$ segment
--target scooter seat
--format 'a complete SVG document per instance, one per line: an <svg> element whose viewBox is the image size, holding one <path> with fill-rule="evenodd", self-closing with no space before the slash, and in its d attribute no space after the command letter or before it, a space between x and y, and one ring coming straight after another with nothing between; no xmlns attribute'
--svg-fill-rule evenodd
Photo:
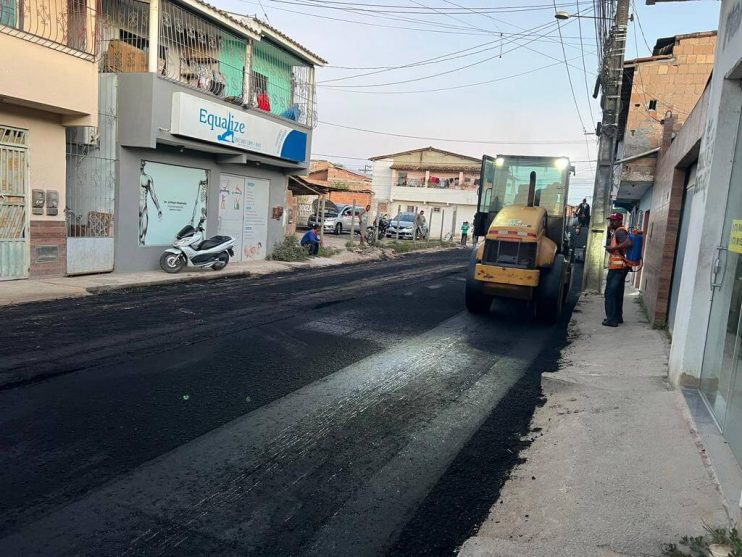
<svg viewBox="0 0 742 557"><path fill-rule="evenodd" d="M221 244L231 240L231 237L218 235L203 241L199 246L197 250L206 250L211 249Z"/></svg>

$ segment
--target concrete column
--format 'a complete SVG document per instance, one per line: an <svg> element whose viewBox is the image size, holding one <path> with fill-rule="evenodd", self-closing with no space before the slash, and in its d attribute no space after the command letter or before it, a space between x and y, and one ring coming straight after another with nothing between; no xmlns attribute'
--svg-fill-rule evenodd
<svg viewBox="0 0 742 557"><path fill-rule="evenodd" d="M464 172L462 171L460 172L459 173L459 188L462 188L464 183Z"/></svg>
<svg viewBox="0 0 742 557"><path fill-rule="evenodd" d="M252 92L251 79L252 56L253 48L253 41L251 38L247 43L245 56L246 56L243 80L243 100L242 102L243 106L248 106L251 101Z"/></svg>
<svg viewBox="0 0 742 557"><path fill-rule="evenodd" d="M425 187L428 187L430 179L430 172L431 171L427 170L425 172L425 184L424 182Z"/></svg>
<svg viewBox="0 0 742 557"><path fill-rule="evenodd" d="M159 17L160 9L159 0L150 0L149 7L149 35L148 39L149 43L148 62L148 72L153 73L158 73L159 35Z"/></svg>

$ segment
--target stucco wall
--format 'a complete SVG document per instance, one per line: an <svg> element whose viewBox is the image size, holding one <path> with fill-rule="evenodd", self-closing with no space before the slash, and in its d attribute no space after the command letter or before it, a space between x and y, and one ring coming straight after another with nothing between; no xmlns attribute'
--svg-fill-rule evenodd
<svg viewBox="0 0 742 557"><path fill-rule="evenodd" d="M213 155L189 151L180 152L176 149L161 146L156 150L120 148L119 173L116 201L115 272L132 272L159 268L159 258L165 248L161 246L152 246L140 247L138 243L138 225L140 162L144 160L205 169L209 171L209 189L207 203L207 227L206 232L208 236L216 235L218 227L218 207L220 178L222 173L270 180L269 201L267 211L268 226L267 253L271 253L274 246L284 238L283 219L276 220L271 218L270 209L276 206L286 207L287 177L279 171L252 166L218 163Z"/></svg>
<svg viewBox="0 0 742 557"><path fill-rule="evenodd" d="M98 79L97 67L94 62L51 49L4 33L0 33L0 83L2 83L2 96L7 98L9 102L31 103L38 108L63 114L65 125L97 125Z"/></svg>
<svg viewBox="0 0 742 557"><path fill-rule="evenodd" d="M733 165L742 164L740 160L735 160L736 143L742 108L742 92L737 81L729 80L730 73L742 65L742 0L722 2L715 64L710 87L708 112L698 160L697 183L694 193L692 213L689 217L689 231L678 297L686 302L678 305L669 362L671 381L678 383L692 384L697 382L700 376L710 309L711 293L709 274L721 237L724 221L724 209L729 189Z"/></svg>
<svg viewBox="0 0 742 557"><path fill-rule="evenodd" d="M33 215L31 220L41 220L64 221L66 167L65 154L65 129L61 122L61 115L0 103L0 125L7 125L29 130L29 141L30 185L28 193L30 201L31 189L54 190L59 191L59 212L58 216Z"/></svg>

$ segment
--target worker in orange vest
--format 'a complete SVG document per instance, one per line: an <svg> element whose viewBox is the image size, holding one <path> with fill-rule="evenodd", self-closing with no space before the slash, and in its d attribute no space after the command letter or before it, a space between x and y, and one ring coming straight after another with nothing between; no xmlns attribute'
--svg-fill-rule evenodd
<svg viewBox="0 0 742 557"><path fill-rule="evenodd" d="M623 217L621 213L615 212L608 217L609 222L608 233L608 242L605 248L609 255L607 280L604 294L606 318L602 321L603 326L616 327L623 322L623 302L626 276L631 268L626 260L625 255L632 245L628 230L623 227Z"/></svg>

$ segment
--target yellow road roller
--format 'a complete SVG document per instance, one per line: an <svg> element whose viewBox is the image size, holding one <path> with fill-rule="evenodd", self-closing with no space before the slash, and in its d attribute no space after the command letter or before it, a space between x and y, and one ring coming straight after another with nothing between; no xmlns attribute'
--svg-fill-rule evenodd
<svg viewBox="0 0 742 557"><path fill-rule="evenodd" d="M480 240L473 250L467 272L465 301L466 307L471 313L483 313L489 311L493 298L500 297L524 300L538 318L552 322L558 320L570 288L573 260L566 228L569 179L574 170L568 158L558 157L497 155L483 157L478 196L478 210L474 219L474 236Z"/></svg>

